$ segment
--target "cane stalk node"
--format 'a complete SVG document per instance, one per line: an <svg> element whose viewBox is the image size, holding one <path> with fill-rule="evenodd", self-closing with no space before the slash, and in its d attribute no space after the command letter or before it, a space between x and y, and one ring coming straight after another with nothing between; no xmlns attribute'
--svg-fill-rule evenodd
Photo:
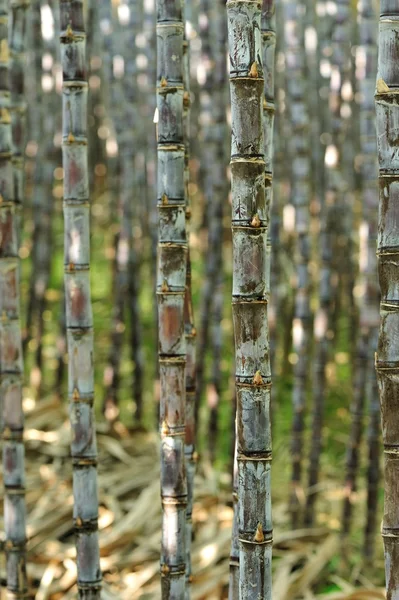
<svg viewBox="0 0 399 600"><path fill-rule="evenodd" d="M169 202L168 197L165 193L164 193L161 198L161 202L163 206L168 205Z"/></svg>
<svg viewBox="0 0 399 600"><path fill-rule="evenodd" d="M165 293L169 291L169 287L167 282L165 278L162 283L161 290L161 291Z"/></svg>
<svg viewBox="0 0 399 600"><path fill-rule="evenodd" d="M166 78L164 77L162 77L160 83L160 87L167 87L168 84Z"/></svg>
<svg viewBox="0 0 399 600"><path fill-rule="evenodd" d="M258 214L256 213L253 217L251 222L251 226L255 228L259 228L261 224L261 222Z"/></svg>
<svg viewBox="0 0 399 600"><path fill-rule="evenodd" d="M72 143L75 141L75 138L73 134L71 133L73 132L69 132L67 139L67 142L71 144Z"/></svg>

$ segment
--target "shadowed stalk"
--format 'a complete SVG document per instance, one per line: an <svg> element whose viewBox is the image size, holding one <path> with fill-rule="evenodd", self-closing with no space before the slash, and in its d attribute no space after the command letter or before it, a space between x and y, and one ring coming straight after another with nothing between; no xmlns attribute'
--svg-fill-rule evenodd
<svg viewBox="0 0 399 600"><path fill-rule="evenodd" d="M186 284L184 310L184 325L186 345L186 364L185 383L186 401L185 462L187 482L186 533L186 580L185 599L189 600L191 596L190 592L192 576L191 554L192 534L192 517L194 493L194 480L196 467L195 438L196 429L195 424L196 367L196 334L192 296L192 280L190 250L188 248L186 271ZM189 189L190 177L189 163L190 159L190 109L191 105L190 84L190 44L185 33L183 45L183 83L184 87L183 106L183 133L185 157L184 162L184 183L186 210L186 231L187 239L190 239L191 206ZM191 0L184 0L184 18L189 11Z"/></svg>
<svg viewBox="0 0 399 600"><path fill-rule="evenodd" d="M354 389L351 411L352 422L347 457L344 506L343 507L342 530L345 537L349 532L351 523L353 494L356 490L356 480L358 473L360 447L363 431L364 404L367 397L370 405L369 446L370 457L369 468L370 485L369 496L370 506L376 508L373 489L375 473L374 457L375 453L375 436L379 432L375 428L375 400L373 396L376 386L374 369L371 368L371 357L375 349L379 318L378 311L379 292L377 282L377 268L375 252L377 233L378 198L377 181L375 118L373 95L377 66L377 29L372 0L359 0L358 7L359 44L356 55L356 70L358 90L360 95L359 117L360 123L360 159L362 207L362 222L360 227L359 270L358 286L361 291L359 299L360 323L355 364ZM370 523L370 532L375 526L375 516ZM343 549L347 545L344 538Z"/></svg>
<svg viewBox="0 0 399 600"><path fill-rule="evenodd" d="M399 523L398 500L399 458L399 413L397 409L399 394L399 347L397 342L399 337L399 288L398 284L399 244L398 238L399 222L399 214L397 209L399 196L399 147L397 143L397 126L399 119L399 4L388 0L380 0L379 50L376 92L376 124L379 170L379 180L380 194L379 200L378 257L378 268L381 297L380 308L380 327L376 363L379 390L384 451L385 496L382 535L384 544L387 594L387 600L397 600L399 596Z"/></svg>
<svg viewBox="0 0 399 600"><path fill-rule="evenodd" d="M209 16L210 22L211 46L213 67L210 78L211 110L211 125L208 129L206 148L212 153L207 157L210 164L211 194L209 204L208 243L208 265L212 281L210 314L212 364L209 387L207 393L207 400L209 408L208 433L210 459L214 462L216 455L219 427L219 409L221 390L221 363L223 336L221 325L223 313L223 293L224 287L223 264L223 219L224 209L228 192L226 173L228 161L226 110L227 94L227 68L226 64L227 42L227 24L224 0L212 3Z"/></svg>
<svg viewBox="0 0 399 600"><path fill-rule="evenodd" d="M48 89L55 84L53 77L43 69L43 58L49 44L45 44L42 36L41 25L41 0L34 0L32 4L31 13L33 27L35 82L35 100L31 122L32 138L37 144L37 151L35 159L34 186L32 202L34 227L32 249L32 270L30 278L30 285L24 346L34 337L36 345L36 364L38 372L31 371L31 380L38 388L42 379L44 321L43 316L46 306L46 294L49 282L51 266L51 244L52 240L51 223L53 203L52 191L55 151L53 142L56 114L52 105L59 105L59 100L54 89ZM43 81L47 83L43 88Z"/></svg>
<svg viewBox="0 0 399 600"><path fill-rule="evenodd" d="M187 486L184 459L185 435L186 344L184 322L184 308L186 284L187 250L186 230L185 161L183 119L183 42L184 30L181 0L157 0L157 63L158 159L158 255L157 288L159 337L160 407L161 461L162 529L161 560L161 583L163 600L183 599L185 595L186 575L186 524Z"/></svg>
<svg viewBox="0 0 399 600"><path fill-rule="evenodd" d="M229 584L228 600L239 600L239 545L238 502L238 476L237 453L237 449L235 448L234 456L233 479L233 518L232 533L230 555Z"/></svg>
<svg viewBox="0 0 399 600"><path fill-rule="evenodd" d="M16 197L15 174L15 162L12 155L16 148L12 141L13 131L17 118L12 118L11 108L15 113L16 88L10 85L12 73L8 39L13 39L15 53L16 38L15 29L20 21L18 17L24 17L25 10L5 0L0 3L0 191L1 195L0 212L0 336L1 412L3 451L4 509L7 596L11 599L25 598L27 592L26 557L25 455L23 439L24 421L22 398L23 380L23 362L20 317L20 264L19 253L21 195ZM21 57L19 65L21 69L19 83L23 83L23 74L24 64ZM23 102L23 86L19 88L21 95L17 94L18 101ZM17 154L16 160L22 162L22 158ZM15 61L13 66L15 78ZM19 41L23 48L23 41Z"/></svg>
<svg viewBox="0 0 399 600"><path fill-rule="evenodd" d="M296 362L294 366L294 377L292 401L294 414L293 418L291 451L292 459L292 490L290 500L290 508L293 529L298 527L300 518L300 505L303 494L302 481L302 467L304 438L307 381L309 364L309 343L311 335L310 328L311 322L309 288L310 284L309 271L310 247L309 233L310 223L311 178L310 125L309 118L306 76L307 72L305 44L305 4L287 1L284 6L285 14L285 48L287 105L292 134L288 143L288 149L291 165L291 203L295 209L295 246L294 255L296 281L292 335Z"/></svg>
<svg viewBox="0 0 399 600"><path fill-rule="evenodd" d="M136 418L140 423L142 416L143 359L141 344L141 335L140 314L138 302L139 284L139 265L133 232L138 223L139 214L138 199L139 192L137 166L138 139L136 117L139 106L136 57L137 52L135 39L141 25L141 13L136 0L128 0L118 6L118 21L114 39L116 55L123 58L123 68L114 66L113 74L111 111L113 116L118 144L121 173L120 198L119 212L120 216L120 228L115 241L115 276L113 318L113 328L108 368L106 374L106 392L103 409L106 416L112 420L118 415L118 395L120 383L121 358L123 346L124 333L126 329L126 307L129 311L131 332L130 337L132 358L134 363L133 386L133 395L136 405Z"/></svg>
<svg viewBox="0 0 399 600"><path fill-rule="evenodd" d="M359 337L357 345L356 360L354 367L355 371L353 398L350 409L351 419L351 428L346 457L346 467L343 510L342 515L342 532L344 537L348 535L350 531L353 501L353 496L357 489L356 481L358 473L360 447L363 430L363 421L364 407L366 392L366 385L367 371L369 367L368 360L368 345L369 333L366 329ZM345 551L345 540L343 544Z"/></svg>
<svg viewBox="0 0 399 600"><path fill-rule="evenodd" d="M90 217L87 136L87 94L88 90L85 49L86 39L83 16L83 0L61 0L61 54L63 74L63 157L64 179L64 255L66 319L68 354L68 390L70 418L72 432L71 451L73 470L73 490L74 502L73 515L76 540L78 592L81 600L99 600L101 596L101 575L99 555L98 524L97 457L94 407L93 322L90 288Z"/></svg>
<svg viewBox="0 0 399 600"><path fill-rule="evenodd" d="M344 193L347 187L342 174L341 140L343 133L340 113L342 80L349 56L349 4L347 0L337 0L334 15L334 24L332 36L331 77L330 84L331 136L332 142L327 148L325 156L326 178L326 193L322 204L320 216L321 225L319 250L321 262L319 280L319 304L314 323L314 371L312 389L312 398L313 402L311 431L312 431L308 473L308 491L304 516L305 525L309 526L313 525L315 514L316 491L320 472L320 457L322 449L322 433L327 386L326 368L331 348L331 341L335 330L332 321L333 300L338 296L334 293L334 279L333 243L337 217L337 207L341 212L350 211L349 207L344 207Z"/></svg>
<svg viewBox="0 0 399 600"><path fill-rule="evenodd" d="M267 268L267 234L271 189L271 184L265 189L265 153L263 119L264 83L262 60L261 5L258 1L229 0L227 4L229 49L232 136L231 157L232 192L233 278L232 303L235 341L237 412L238 509L240 580L238 597L248 599L271 598L271 554L272 534L270 479L271 467L270 396L271 383L267 318L268 287Z"/></svg>
<svg viewBox="0 0 399 600"><path fill-rule="evenodd" d="M228 192L226 185L227 152L226 147L226 111L227 71L226 64L227 30L225 4L224 0L201 0L201 18L202 62L205 66L206 79L201 89L201 125L203 133L203 148L201 169L204 175L204 182L205 207L203 224L208 227L208 244L205 261L205 276L202 288L198 350L196 407L196 417L197 421L203 391L206 386L205 361L207 351L210 345L213 353L211 380L207 395L209 414L208 426L210 459L214 460L218 431L218 420L220 389L220 363L219 352L222 341L221 318L223 279L222 251L223 239L223 211Z"/></svg>
<svg viewBox="0 0 399 600"><path fill-rule="evenodd" d="M380 475L380 408L378 398L378 389L376 375L374 367L375 356L375 349L377 342L377 328L370 337L369 344L369 359L367 389L367 396L369 399L369 422L367 435L368 453L367 480L367 507L363 551L365 566L366 568L372 565L374 560L376 535L378 522L378 499Z"/></svg>

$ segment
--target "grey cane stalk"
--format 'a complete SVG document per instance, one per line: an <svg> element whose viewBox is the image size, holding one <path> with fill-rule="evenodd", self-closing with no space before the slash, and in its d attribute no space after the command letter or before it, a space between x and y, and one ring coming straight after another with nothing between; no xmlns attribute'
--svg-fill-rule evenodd
<svg viewBox="0 0 399 600"><path fill-rule="evenodd" d="M293 326L293 347L296 357L292 402L294 415L292 430L292 489L290 501L290 508L293 527L298 527L299 518L302 470L307 382L309 362L310 319L309 274L310 244L309 236L310 220L310 204L312 192L311 181L311 158L310 141L311 137L306 82L307 65L305 47L305 4L287 1L284 5L286 76L287 103L292 134L289 141L288 151L292 167L291 182L291 203L295 208L295 252L294 256L296 272L295 304Z"/></svg>
<svg viewBox="0 0 399 600"><path fill-rule="evenodd" d="M19 241L20 207L16 197L14 181L11 105L15 97L10 91L10 77L11 67L9 47L9 17L15 28L15 9L10 2L2 1L0 5L0 191L1 195L0 210L0 298L1 302L0 315L0 397L3 447L4 511L7 595L11 599L27 598L26 553L25 457L23 438L24 422L22 399L23 373L23 363L20 318L20 276Z"/></svg>
<svg viewBox="0 0 399 600"><path fill-rule="evenodd" d="M48 82L51 75L43 69L43 58L50 45L43 40L41 28L41 0L33 0L31 4L32 42L34 57L35 93L35 101L31 109L31 126L32 138L38 145L35 161L34 184L32 201L33 213L32 272L31 270L29 297L26 319L26 334L23 341L24 349L34 335L37 347L36 353L36 364L39 371L39 382L43 365L43 338L45 322L43 317L46 306L46 293L49 281L51 268L51 243L52 237L51 226L53 202L52 192L55 155L53 143L55 124L58 113L52 109L52 102L59 106L59 101L55 89L50 89ZM48 86L44 89L43 84L44 76ZM51 85L55 84L51 79Z"/></svg>
<svg viewBox="0 0 399 600"><path fill-rule="evenodd" d="M229 0L227 4L232 120L231 172L232 178L233 288L232 300L235 341L237 408L238 509L240 579L238 597L248 599L269 598L271 594L271 555L272 533L270 482L271 443L270 420L270 391L271 383L267 318L268 284L266 271L267 261L267 232L271 186L265 189L265 155L263 121L264 83L262 60L261 3L253 0Z"/></svg>
<svg viewBox="0 0 399 600"><path fill-rule="evenodd" d="M157 0L157 63L158 157L158 189L157 193L159 221L157 287L159 337L160 405L162 523L161 574L162 600L184 599L186 580L186 523L187 487L184 458L185 440L185 386L186 346L184 320L184 309L187 263L185 171L185 160L183 124L183 42L184 30L181 0Z"/></svg>
<svg viewBox="0 0 399 600"><path fill-rule="evenodd" d="M184 322L186 345L186 376L185 381L186 401L185 463L187 479L186 535L186 585L185 596L186 600L190 599L190 586L192 579L191 550L192 540L192 517L194 493L194 481L196 466L195 437L196 359L196 330L194 320L194 312L192 298L192 284L190 250L187 255L185 300L184 311ZM184 167L184 181L186 212L186 229L188 241L190 238L190 229L191 211L189 187L190 179L189 161L190 157L190 108L191 104L190 89L190 42L185 33L183 45L183 83L184 87L183 106L183 133L185 154ZM184 15L186 15L191 4L190 0L185 0L184 7Z"/></svg>
<svg viewBox="0 0 399 600"><path fill-rule="evenodd" d="M24 193L24 159L26 138L26 101L24 93L25 81L24 73L25 57L27 42L26 30L27 26L27 9L30 3L30 0L10 0L10 27L9 32L10 66L11 113L12 121L13 163L15 194L15 201L21 211L23 203ZM21 232L17 233L20 237Z"/></svg>
<svg viewBox="0 0 399 600"><path fill-rule="evenodd" d="M238 508L238 491L237 493L238 484L237 446L235 447L233 473L233 516L232 533L230 555L229 578L229 585L228 600L238 600L239 596L239 553Z"/></svg>
<svg viewBox="0 0 399 600"><path fill-rule="evenodd" d="M374 370L370 371L370 357L375 350L378 322L378 309L379 293L377 281L377 268L375 252L378 225L377 221L378 209L377 170L375 124L375 116L373 97L377 67L377 31L375 13L372 0L359 0L358 8L359 43L356 56L358 83L358 89L360 96L360 153L362 212L362 221L360 229L359 274L358 285L361 291L359 299L359 309L360 317L355 370L353 402L351 407L352 419L351 431L347 454L345 493L343 510L342 529L344 536L349 533L352 513L353 495L357 488L360 447L363 431L364 405L368 397L370 408L369 446L370 458L368 478L371 488L368 497L372 508L368 508L369 512L375 510L374 493L374 478L379 466L375 469L374 458L379 453L375 451L375 436L377 432L375 430L375 399L372 394ZM375 521L371 516L369 531L372 532Z"/></svg>
<svg viewBox="0 0 399 600"><path fill-rule="evenodd" d="M376 91L376 124L379 170L379 218L377 256L381 296L380 309L380 327L376 361L376 366L379 390L385 465L384 473L385 483L384 513L382 527L385 556L387 600L395 600L399 599L399 523L397 482L399 477L399 414L397 407L399 392L399 347L397 342L399 334L399 299L397 282L398 278L399 242L398 238L399 218L397 207L399 195L399 147L397 143L397 125L399 118L399 4L390 0L382 0L380 4L379 49Z"/></svg>
<svg viewBox="0 0 399 600"><path fill-rule="evenodd" d="M372 566L375 553L376 539L379 512L378 507L380 472L380 410L376 375L374 367L375 353L374 351L377 344L377 340L378 330L375 328L369 340L369 349L368 380L366 384L367 394L369 401L369 422L367 436L368 454L367 477L367 509L365 521L364 540L363 551L364 563L366 567Z"/></svg>
<svg viewBox="0 0 399 600"><path fill-rule="evenodd" d="M90 215L87 140L87 76L85 51L86 41L83 14L83 2L79 0L60 0L61 30L60 36L63 77L63 153L64 183L64 254L66 321L69 363L68 368L68 390L70 418L72 431L71 452L73 468L73 483L74 505L73 514L77 554L77 571L79 598L86 600L99 600L101 593L101 574L99 558L98 523L97 454L94 409L93 323L90 288L90 245L89 222Z"/></svg>
<svg viewBox="0 0 399 600"><path fill-rule="evenodd" d="M312 431L308 473L308 492L304 518L306 526L312 525L315 515L314 506L316 502L320 468L320 459L322 448L322 431L324 415L324 406L326 391L326 368L331 348L331 340L333 329L333 297L337 301L338 295L333 288L334 260L333 241L338 236L334 236L336 215L339 209L347 215L350 210L348 206L343 206L346 189L342 167L342 149L341 140L344 135L340 110L341 104L341 91L344 74L350 57L349 14L350 9L348 0L337 0L334 15L334 25L332 35L332 48L331 67L333 75L330 79L331 135L332 143L327 149L325 157L326 175L326 194L322 201L320 217L320 255L321 263L319 281L319 306L315 316L314 327L314 373L312 385L313 406L312 413Z"/></svg>

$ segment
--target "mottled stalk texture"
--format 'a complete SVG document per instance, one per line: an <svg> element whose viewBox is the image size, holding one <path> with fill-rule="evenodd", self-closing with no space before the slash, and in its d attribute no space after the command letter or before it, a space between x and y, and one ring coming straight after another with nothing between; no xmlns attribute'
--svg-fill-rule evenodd
<svg viewBox="0 0 399 600"><path fill-rule="evenodd" d="M10 111L10 57L8 41L9 35L9 8L11 20L15 24L15 8L11 2L0 1L0 192L1 196L0 209L0 298L1 305L0 334L1 414L3 449L4 508L7 597L11 599L25 598L27 593L26 558L26 522L24 452L23 434L24 422L22 402L23 368L20 316L20 286L19 231L18 204L13 175L13 158L12 127Z"/></svg>
<svg viewBox="0 0 399 600"><path fill-rule="evenodd" d="M186 522L187 488L184 457L185 443L185 380L186 350L184 308L186 283L187 251L186 229L185 158L183 126L183 42L184 32L181 0L157 0L157 79L158 139L158 185L157 198L159 221L157 288L159 332L160 413L161 453L161 489L163 516L162 523L161 572L162 600L183 600L185 596L186 572Z"/></svg>
<svg viewBox="0 0 399 600"><path fill-rule="evenodd" d="M227 4L232 122L231 170L232 180L233 291L232 300L235 342L237 407L238 510L240 579L239 586L239 599L271 598L271 561L272 527L270 485L271 441L270 418L270 392L271 382L267 320L268 285L266 276L267 254L266 244L271 185L265 189L265 154L263 120L264 82L262 60L261 3L253 0L229 0Z"/></svg>
<svg viewBox="0 0 399 600"><path fill-rule="evenodd" d="M382 532L385 555L387 600L397 600L399 596L399 506L398 490L399 468L399 413L397 409L399 401L399 289L398 285L399 251L399 213L397 209L399 198L399 147L397 141L397 133L399 125L399 4L392 0L380 0L379 49L376 94L376 124L379 170L379 185L380 189L378 239L378 266L381 297L380 308L380 328L376 359L376 366L380 397L381 415L385 465L385 493Z"/></svg>
<svg viewBox="0 0 399 600"><path fill-rule="evenodd" d="M285 1L284 6L284 13L286 76L286 88L287 104L292 134L288 142L288 151L291 167L291 203L295 208L295 250L294 256L296 275L294 315L292 336L296 362L294 366L294 380L292 400L293 406L293 417L291 451L292 463L292 489L290 501L290 509L293 528L298 527L300 516L300 501L303 494L302 481L302 465L303 455L307 382L309 363L310 318L309 275L310 242L309 238L310 218L310 203L312 190L311 179L311 158L310 141L311 135L308 108L307 81L307 64L305 48L305 23L306 5L301 2Z"/></svg>
<svg viewBox="0 0 399 600"><path fill-rule="evenodd" d="M66 319L68 351L68 395L70 403L70 419L72 432L71 451L73 466L73 484L74 504L73 515L76 538L79 599L99 600L101 595L101 574L99 558L98 525L97 456L94 408L93 322L90 291L90 245L89 222L90 215L87 144L87 103L86 38L84 25L82 0L60 0L61 26L60 40L63 77L63 157L64 179L64 252Z"/></svg>

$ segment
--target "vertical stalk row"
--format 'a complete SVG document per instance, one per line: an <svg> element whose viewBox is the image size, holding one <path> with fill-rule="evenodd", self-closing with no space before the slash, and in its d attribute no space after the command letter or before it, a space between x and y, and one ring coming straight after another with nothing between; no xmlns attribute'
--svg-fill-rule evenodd
<svg viewBox="0 0 399 600"><path fill-rule="evenodd" d="M270 420L270 391L271 383L267 321L267 303L268 285L266 273L267 259L266 243L271 186L265 190L265 156L263 122L264 83L262 62L261 3L256 0L229 0L227 4L230 65L230 84L232 115L232 139L231 158L232 192L233 278L232 302L235 337L237 410L238 505L240 580L240 598L254 599L271 597L271 555L272 533L270 482L271 443Z"/></svg>
<svg viewBox="0 0 399 600"><path fill-rule="evenodd" d="M157 0L157 98L158 120L158 186L157 197L159 221L157 288L159 327L159 360L161 395L160 400L161 466L161 491L163 511L161 563L162 600L183 599L185 594L186 570L186 522L187 488L184 458L185 434L185 380L186 350L184 320L184 307L186 283L187 249L185 214L186 208L184 173L185 156L183 126L183 40L184 32L181 0Z"/></svg>
<svg viewBox="0 0 399 600"><path fill-rule="evenodd" d="M27 593L26 560L26 522L24 454L23 434L24 422L22 402L23 368L20 316L20 276L19 243L19 207L16 199L13 172L13 163L12 124L10 112L10 58L8 41L9 35L9 13L15 29L15 16L14 9L9 2L2 0L0 4L0 197L0 297L1 304L0 337L1 412L3 449L4 509L7 592L10 599L24 598ZM15 96L11 95L11 102Z"/></svg>
<svg viewBox="0 0 399 600"><path fill-rule="evenodd" d="M93 323L90 290L90 244L89 221L90 217L87 142L87 78L85 48L86 44L82 0L61 0L61 55L63 74L63 157L64 179L64 253L66 320L69 362L68 367L68 393L70 404L70 417L72 432L71 452L73 465L74 525L76 535L79 599L96 600L100 598L101 574L99 559L98 533L97 455L94 408Z"/></svg>
<svg viewBox="0 0 399 600"><path fill-rule="evenodd" d="M379 207L378 250L377 248L379 279L381 295L380 310L380 326L376 365L380 397L385 466L385 488L384 511L382 527L385 555L387 599L392 600L399 598L399 515L397 493L397 484L399 477L399 412L397 408L399 404L399 289L398 285L399 245L398 235L399 225L399 213L397 209L399 198L399 147L397 143L397 132L399 125L399 4L390 0L380 0L379 50L376 92L376 125L379 167L379 186L380 190Z"/></svg>

